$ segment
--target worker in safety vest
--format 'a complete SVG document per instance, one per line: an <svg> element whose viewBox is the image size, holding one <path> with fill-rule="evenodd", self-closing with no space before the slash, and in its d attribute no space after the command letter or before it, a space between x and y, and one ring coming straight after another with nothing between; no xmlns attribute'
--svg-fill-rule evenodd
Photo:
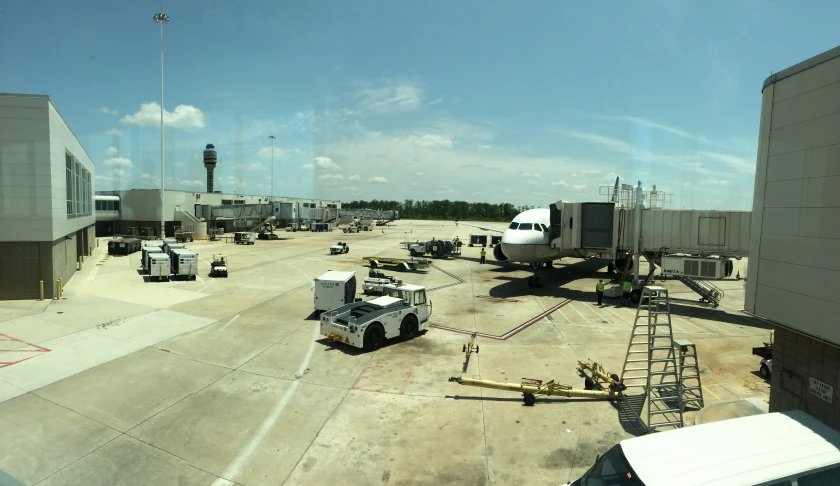
<svg viewBox="0 0 840 486"><path fill-rule="evenodd" d="M623 282L623 303L629 303L630 301L630 296L632 289L632 284L629 279L628 279Z"/></svg>
<svg viewBox="0 0 840 486"><path fill-rule="evenodd" d="M596 285L597 301L597 305L601 306L602 304L604 291L605 289L605 284L604 284L602 279L599 279L598 283Z"/></svg>
<svg viewBox="0 0 840 486"><path fill-rule="evenodd" d="M480 264L485 264L486 258L486 253L484 248L482 248L480 254Z"/></svg>

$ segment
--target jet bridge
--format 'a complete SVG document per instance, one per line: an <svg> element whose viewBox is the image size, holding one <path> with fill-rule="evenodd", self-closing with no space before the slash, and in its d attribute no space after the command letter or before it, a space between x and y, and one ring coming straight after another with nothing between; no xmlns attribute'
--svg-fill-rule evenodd
<svg viewBox="0 0 840 486"><path fill-rule="evenodd" d="M550 205L550 244L553 249L575 251L581 258L606 258L615 261L617 269L638 268L640 255L651 264L650 278L656 265L664 268L663 272L676 277L698 293L701 298L717 305L724 292L706 280L730 276L732 269L731 257L739 259L748 255L751 224L751 211L678 210L644 207L641 189L639 185L635 207L620 201L573 203L559 201ZM634 288L640 288L643 278L635 271ZM628 254L633 256L632 268L626 265Z"/></svg>

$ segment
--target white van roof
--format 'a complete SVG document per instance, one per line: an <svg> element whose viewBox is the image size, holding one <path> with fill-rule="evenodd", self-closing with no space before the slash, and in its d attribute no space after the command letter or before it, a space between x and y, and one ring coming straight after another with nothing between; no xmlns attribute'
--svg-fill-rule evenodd
<svg viewBox="0 0 840 486"><path fill-rule="evenodd" d="M315 279L317 281L342 282L348 281L351 277L355 276L355 272L343 271L328 271Z"/></svg>
<svg viewBox="0 0 840 486"><path fill-rule="evenodd" d="M707 485L724 486L753 485L840 463L840 433L802 411L786 411L726 420L628 439L620 443L623 452L638 477L648 486L670 485L691 486Z"/></svg>

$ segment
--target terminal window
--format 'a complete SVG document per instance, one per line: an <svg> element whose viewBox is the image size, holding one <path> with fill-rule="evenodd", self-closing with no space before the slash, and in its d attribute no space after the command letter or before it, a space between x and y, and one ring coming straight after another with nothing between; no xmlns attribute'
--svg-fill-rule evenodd
<svg viewBox="0 0 840 486"><path fill-rule="evenodd" d="M68 217L74 217L88 215L92 214L92 207L91 200L92 196L91 189L91 180L90 173L71 153L65 153L66 182L66 213Z"/></svg>

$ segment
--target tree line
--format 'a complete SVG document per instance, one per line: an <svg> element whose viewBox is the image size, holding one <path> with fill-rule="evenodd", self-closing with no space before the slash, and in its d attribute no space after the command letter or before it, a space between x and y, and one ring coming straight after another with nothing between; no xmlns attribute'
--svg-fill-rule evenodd
<svg viewBox="0 0 840 486"><path fill-rule="evenodd" d="M352 209L399 210L400 218L407 219L426 219L478 221L510 221L520 212L535 208L531 206L517 206L507 203L496 204L484 203L471 203L463 201L438 200L426 201L417 201L409 199L402 202L396 201L374 199L370 201L360 200L342 203L342 208Z"/></svg>

